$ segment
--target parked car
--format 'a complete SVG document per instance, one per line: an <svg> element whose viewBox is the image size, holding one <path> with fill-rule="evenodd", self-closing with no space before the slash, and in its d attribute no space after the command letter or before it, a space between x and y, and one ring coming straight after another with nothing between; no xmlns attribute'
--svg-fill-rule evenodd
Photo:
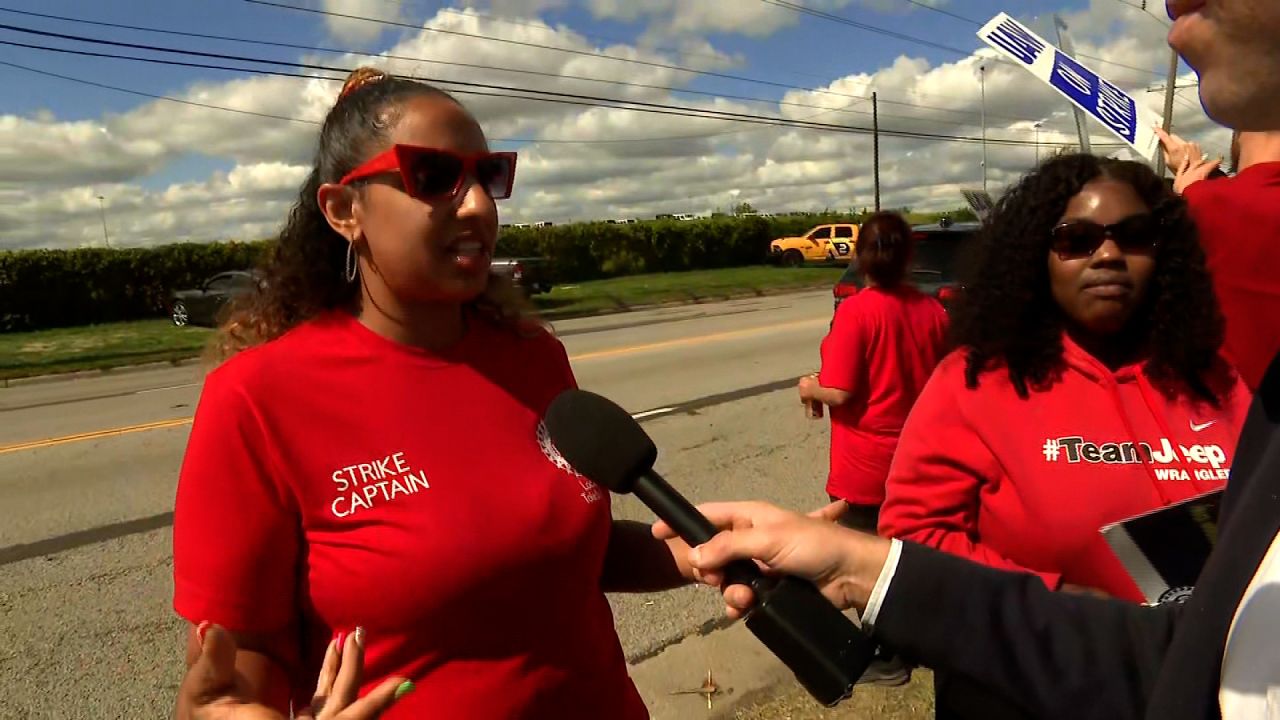
<svg viewBox="0 0 1280 720"><path fill-rule="evenodd" d="M515 284L523 289L528 296L550 292L553 286L548 262L545 258L533 257L523 258L494 258L491 263L491 272L498 274L508 275Z"/></svg>
<svg viewBox="0 0 1280 720"><path fill-rule="evenodd" d="M921 291L934 296L947 308L959 297L963 289L961 281L967 271L965 264L973 255L973 242L981 225L977 222L952 222L944 219L941 223L913 227L913 258L908 278ZM833 289L834 307L838 308L844 299L857 293L864 286L856 260L851 262Z"/></svg>
<svg viewBox="0 0 1280 720"><path fill-rule="evenodd" d="M234 298L261 288L263 281L254 271L228 271L211 276L195 289L173 291L170 300L170 317L175 326L195 325L212 327L217 325L221 319L220 314L229 302Z"/></svg>
<svg viewBox="0 0 1280 720"><path fill-rule="evenodd" d="M806 263L817 262L849 263L854 257L859 226L855 224L832 224L816 226L803 235L774 239L770 245L770 260L785 267L798 267Z"/></svg>

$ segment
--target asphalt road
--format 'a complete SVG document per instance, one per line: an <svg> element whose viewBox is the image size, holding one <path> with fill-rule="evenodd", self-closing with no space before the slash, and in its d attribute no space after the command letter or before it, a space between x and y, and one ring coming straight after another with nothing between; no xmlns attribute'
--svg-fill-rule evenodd
<svg viewBox="0 0 1280 720"><path fill-rule="evenodd" d="M0 562L0 718L166 717L181 670L181 623L171 612L170 514L175 483L204 369L194 365L12 387L0 390ZM817 367L817 347L831 316L830 294L822 292L659 310L559 323L555 328L568 349L580 385L613 398L641 418L663 453L657 469L694 500L764 498L797 509L821 504L827 433L825 424L805 420L792 388L796 377ZM681 638L719 627L723 613L713 591L688 588L665 594L613 596L617 626L629 659L639 662ZM632 499L616 499L615 516L649 521L652 515Z"/></svg>

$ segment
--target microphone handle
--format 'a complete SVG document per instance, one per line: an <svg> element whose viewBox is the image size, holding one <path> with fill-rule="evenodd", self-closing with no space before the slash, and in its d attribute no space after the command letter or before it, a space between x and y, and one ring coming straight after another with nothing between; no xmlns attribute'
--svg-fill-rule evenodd
<svg viewBox="0 0 1280 720"><path fill-rule="evenodd" d="M748 629L786 665L811 695L824 705L833 706L849 696L876 653L873 641L828 601L812 583L790 576L766 577L752 560L737 560L725 566L726 585L743 584L752 588L757 601L745 620ZM682 539L694 546L707 542L718 532L711 522L658 474L649 469L637 479L632 492L660 518L669 524Z"/></svg>
<svg viewBox="0 0 1280 720"><path fill-rule="evenodd" d="M718 532L717 528L681 494L656 472L651 469L639 476L631 492L636 496L662 520L666 522L690 547L696 547L712 539ZM747 560L736 560L727 564L724 569L726 585L741 584L750 587L757 592L764 592L776 585L776 580L765 576L754 562Z"/></svg>

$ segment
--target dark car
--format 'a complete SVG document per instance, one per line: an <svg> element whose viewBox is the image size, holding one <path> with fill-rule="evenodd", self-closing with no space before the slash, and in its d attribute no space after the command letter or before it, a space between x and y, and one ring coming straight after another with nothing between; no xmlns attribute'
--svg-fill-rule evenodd
<svg viewBox="0 0 1280 720"><path fill-rule="evenodd" d="M494 258L491 264L491 271L497 274L508 275L516 285L524 290L527 296L550 292L553 286L548 262L545 258L531 257L525 258Z"/></svg>
<svg viewBox="0 0 1280 720"><path fill-rule="evenodd" d="M196 289L174 291L171 296L170 315L175 326L197 325L213 327L220 321L219 315L228 302L237 296L252 292L261 287L262 282L257 274L247 271L228 271L211 276Z"/></svg>
<svg viewBox="0 0 1280 720"><path fill-rule="evenodd" d="M946 309L957 298L962 290L960 279L966 274L964 263L973 256L973 242L980 227L979 222L951 222L945 220L939 223L913 227L913 261L908 273L908 280L923 292L937 298ZM837 308L844 299L857 293L864 286L856 260L850 264L833 289L834 304Z"/></svg>

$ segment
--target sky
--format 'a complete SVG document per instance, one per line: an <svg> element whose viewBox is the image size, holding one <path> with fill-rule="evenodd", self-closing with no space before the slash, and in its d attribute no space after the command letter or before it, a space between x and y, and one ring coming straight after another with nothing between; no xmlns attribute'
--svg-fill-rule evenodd
<svg viewBox="0 0 1280 720"><path fill-rule="evenodd" d="M872 140L867 132L751 124L530 99L529 90L823 123L848 130L871 127L871 91L877 92L881 130L924 134L931 137L881 136L882 205L933 211L963 206L962 190L983 188L983 120L987 136L986 186L996 194L1049 153L1077 141L1069 105L1021 68L1000 61L975 35L979 24L1005 10L1053 41L1052 16L1062 16L1082 62L1160 112L1169 60L1163 2L1133 0L346 0L0 0L0 250L263 239L277 232L310 168L319 123L332 106L345 71L363 64L425 79L451 91L477 116L493 147L520 153L515 195L499 204L502 223L649 218L661 213L726 211L743 201L763 212L865 208L873 205ZM1230 135L1203 115L1189 68L1181 65L1174 131L1199 139L1212 154L1225 153ZM1117 139L1098 123L1089 125L1096 153L1118 152Z"/></svg>

